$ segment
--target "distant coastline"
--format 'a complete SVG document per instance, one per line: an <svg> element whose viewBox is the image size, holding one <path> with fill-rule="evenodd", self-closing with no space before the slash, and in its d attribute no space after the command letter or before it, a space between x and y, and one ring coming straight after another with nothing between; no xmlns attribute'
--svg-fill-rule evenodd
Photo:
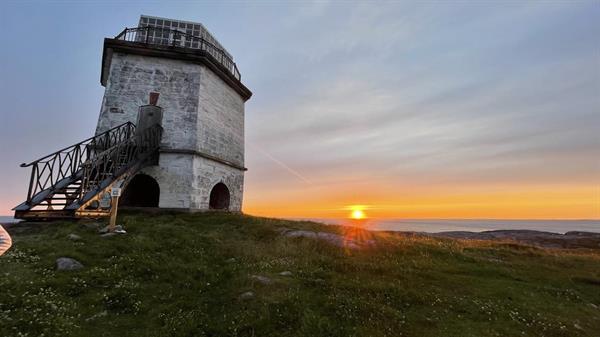
<svg viewBox="0 0 600 337"><path fill-rule="evenodd" d="M361 220L339 219L295 219L299 220L307 220L319 222L324 224L352 226L378 232L387 232L393 235L404 235L420 237L432 237L454 239L504 241L509 241L546 248L567 249L600 249L600 220L519 220L475 219L365 219Z"/></svg>
<svg viewBox="0 0 600 337"><path fill-rule="evenodd" d="M500 230L529 230L553 233L563 234L574 231L600 233L600 220L593 219L571 220L513 220L485 219L370 219L358 220L327 218L288 218L291 220L302 220L319 222L324 224L357 226L365 229L377 231L420 232L429 233L452 232L460 231L471 232L482 232Z"/></svg>
<svg viewBox="0 0 600 337"><path fill-rule="evenodd" d="M571 220L509 220L487 219L373 219L355 220L332 218L286 218L290 220L303 221L312 221L326 224L355 226L374 231L419 232L430 233L453 232L473 232L477 233L489 231L504 230L509 230L514 231L527 230L563 234L574 231L600 233L600 220L593 219ZM5 224L20 222L12 216L0 216L0 224Z"/></svg>

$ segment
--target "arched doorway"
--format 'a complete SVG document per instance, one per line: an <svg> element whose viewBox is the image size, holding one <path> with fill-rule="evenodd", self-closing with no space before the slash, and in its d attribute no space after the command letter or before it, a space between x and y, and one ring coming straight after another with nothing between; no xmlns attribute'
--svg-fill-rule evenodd
<svg viewBox="0 0 600 337"><path fill-rule="evenodd" d="M119 202L120 206L131 207L158 207L159 202L160 190L159 186L155 179L145 174L136 174L126 186L121 197L120 196Z"/></svg>
<svg viewBox="0 0 600 337"><path fill-rule="evenodd" d="M229 190L226 185L222 183L217 183L212 189L210 193L210 197L209 204L210 209L221 210L226 210L229 208L230 200L230 194Z"/></svg>

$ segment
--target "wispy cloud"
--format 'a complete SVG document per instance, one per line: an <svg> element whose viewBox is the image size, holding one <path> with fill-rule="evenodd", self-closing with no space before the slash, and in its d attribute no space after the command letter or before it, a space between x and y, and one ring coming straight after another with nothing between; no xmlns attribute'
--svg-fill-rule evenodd
<svg viewBox="0 0 600 337"><path fill-rule="evenodd" d="M265 103L249 123L249 138L297 169L311 174L315 183L330 186L340 183L363 188L361 184L368 181L377 190L383 184L400 188L408 181L420 181L422 185L458 183L478 185L483 189L499 183L517 185L599 184L600 132L599 98L600 86L598 51L592 33L600 30L589 11L599 9L583 4L542 6L527 4L506 6L419 6L411 8L392 6L365 9L333 7L310 18L296 21L278 33L282 36L299 36L292 44L286 44L279 55L293 55L286 64L298 63L298 67L285 67L291 76L300 80L282 89L290 91L273 102ZM274 184L285 184L287 178L274 176ZM262 167L261 163L250 158L252 164Z"/></svg>

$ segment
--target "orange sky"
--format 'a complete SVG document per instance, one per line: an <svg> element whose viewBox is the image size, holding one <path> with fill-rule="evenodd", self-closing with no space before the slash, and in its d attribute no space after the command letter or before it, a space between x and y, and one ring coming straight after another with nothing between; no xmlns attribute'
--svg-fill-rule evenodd
<svg viewBox="0 0 600 337"><path fill-rule="evenodd" d="M255 193L249 190L245 196L244 212L255 215L282 217L331 218L347 218L351 212L349 205L362 205L367 216L371 218L470 218L505 219L600 219L600 188L587 186L482 186L470 187L450 186L429 190L424 189L416 190L394 191L382 186L350 186L334 189L310 186L282 191L263 191Z"/></svg>

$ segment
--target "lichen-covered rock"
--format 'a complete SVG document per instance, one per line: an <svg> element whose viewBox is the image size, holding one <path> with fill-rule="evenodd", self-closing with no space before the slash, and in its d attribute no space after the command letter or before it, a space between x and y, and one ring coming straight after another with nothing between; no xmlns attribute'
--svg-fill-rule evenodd
<svg viewBox="0 0 600 337"><path fill-rule="evenodd" d="M109 233L109 227L108 225L99 230L100 235L101 234L104 234ZM115 231L122 231L123 229L124 228L120 225L116 225L115 227Z"/></svg>
<svg viewBox="0 0 600 337"><path fill-rule="evenodd" d="M72 241L77 241L81 240L81 236L80 236L76 234L72 233L68 235L67 238Z"/></svg>
<svg viewBox="0 0 600 337"><path fill-rule="evenodd" d="M244 300L249 300L255 297L255 294L252 292L250 291L242 293L239 297L239 299Z"/></svg>
<svg viewBox="0 0 600 337"><path fill-rule="evenodd" d="M290 230L283 232L283 235L287 237L303 237L319 239L327 242L331 244L342 248L357 249L364 248L364 246L370 246L376 243L372 240L365 240L359 242L351 238L347 238L342 235L332 233L324 232L317 232L302 230Z"/></svg>
<svg viewBox="0 0 600 337"><path fill-rule="evenodd" d="M251 278L261 284L265 285L269 285L273 283L273 281L269 278L265 276L257 275L252 275Z"/></svg>
<svg viewBox="0 0 600 337"><path fill-rule="evenodd" d="M83 222L79 225L82 227L88 229L97 229L103 226L103 224L99 222Z"/></svg>
<svg viewBox="0 0 600 337"><path fill-rule="evenodd" d="M61 257L56 260L56 270L62 271L66 271L77 270L84 268L84 265L78 261L74 259L66 257Z"/></svg>
<svg viewBox="0 0 600 337"><path fill-rule="evenodd" d="M303 230L292 230L284 232L284 235L288 237L304 237L315 238L317 237L317 233L315 232Z"/></svg>

